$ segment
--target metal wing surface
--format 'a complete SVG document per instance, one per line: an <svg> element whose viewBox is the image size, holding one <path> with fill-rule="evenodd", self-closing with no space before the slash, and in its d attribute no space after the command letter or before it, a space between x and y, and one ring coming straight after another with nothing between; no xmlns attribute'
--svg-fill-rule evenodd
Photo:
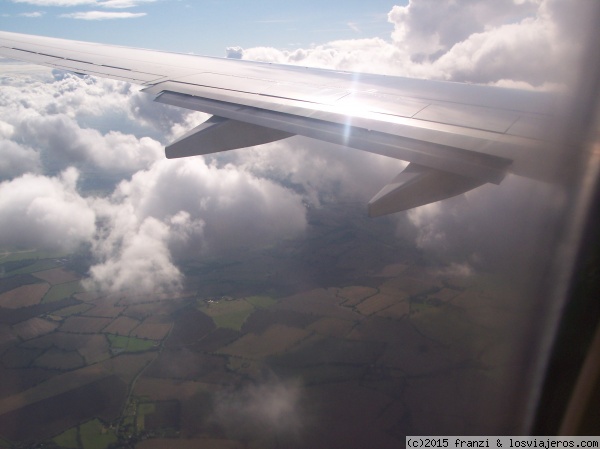
<svg viewBox="0 0 600 449"><path fill-rule="evenodd" d="M373 216L396 212L454 196L488 182L499 184L507 172L545 180L549 178L556 164L555 152L548 150L551 125L557 118L552 116L559 98L550 94L465 84L346 72L163 52L4 32L0 32L0 56L84 74L121 80L145 86L144 91L155 96L155 101L211 114L212 118L166 147L166 155L170 158L197 155L251 146L299 135L411 162L407 168L382 189L369 203L369 213Z"/></svg>

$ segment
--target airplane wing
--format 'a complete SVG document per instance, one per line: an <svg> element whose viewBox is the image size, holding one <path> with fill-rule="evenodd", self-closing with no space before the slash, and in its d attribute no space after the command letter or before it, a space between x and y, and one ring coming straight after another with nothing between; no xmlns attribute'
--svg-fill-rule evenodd
<svg viewBox="0 0 600 449"><path fill-rule="evenodd" d="M552 115L559 99L552 94L456 83L337 71L172 53L4 32L0 32L0 56L84 74L121 80L145 86L143 91L155 96L155 101L211 114L211 118L166 147L166 157L173 158L205 154L261 144L299 135L407 161L410 165L369 201L369 215L378 216L412 208L457 195L489 182L498 184L508 172L544 180L549 177L557 161L549 146Z"/></svg>

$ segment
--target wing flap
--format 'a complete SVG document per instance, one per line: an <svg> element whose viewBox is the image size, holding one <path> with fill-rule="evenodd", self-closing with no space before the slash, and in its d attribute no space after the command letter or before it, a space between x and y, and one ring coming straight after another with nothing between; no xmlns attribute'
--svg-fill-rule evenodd
<svg viewBox="0 0 600 449"><path fill-rule="evenodd" d="M371 199L368 204L368 213L370 217L381 216L406 210L459 195L482 185L484 183L479 180L421 166L411 163L398 175Z"/></svg>
<svg viewBox="0 0 600 449"><path fill-rule="evenodd" d="M273 129L221 117L213 116L208 120L187 133L165 148L166 158L176 158L207 154L241 148L258 145L291 137L293 134Z"/></svg>

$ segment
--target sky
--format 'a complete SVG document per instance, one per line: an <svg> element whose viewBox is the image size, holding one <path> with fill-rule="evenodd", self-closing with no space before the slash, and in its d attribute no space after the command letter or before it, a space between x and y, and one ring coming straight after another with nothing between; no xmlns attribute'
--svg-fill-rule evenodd
<svg viewBox="0 0 600 449"><path fill-rule="evenodd" d="M204 114L157 104L138 87L115 81L22 67L5 60L0 68L0 247L32 247L73 251L84 245L93 256L87 286L109 291L131 288L147 291L176 291L184 280L179 264L190 257L214 257L236 248L265 245L288 238L300 238L307 229L310 209L341 201L365 203L403 168L404 163L299 137L204 158L165 160L162 147L207 118ZM570 84L577 73L586 13L585 0L574 7L572 1L554 0L453 1L416 0L400 5L382 2L328 2L324 5L308 2L210 2L110 0L2 0L1 30L217 55L231 45L245 59L533 89L559 89ZM485 248L503 237L501 231L515 227L514 214L533 196L543 191L560 205L560 195L522 178L510 177L500 187L484 186L465 196L396 215L399 236L411 236L417 247L456 256L451 263L467 272L485 260L483 253L503 255L503 248ZM491 222L482 235L465 232L473 221ZM103 194L88 187L100 179L105 181ZM499 203L511 212L496 218ZM527 233L507 236L517 240Z"/></svg>
<svg viewBox="0 0 600 449"><path fill-rule="evenodd" d="M137 86L111 80L76 75L0 60L0 250L30 248L76 252L84 248L91 260L85 284L89 289L109 293L127 290L148 294L179 291L185 282L182 264L191 259L218 258L307 236L312 212L340 205L366 209L366 202L404 167L404 162L299 137L211 156L166 160L163 147L207 118L205 114L157 104ZM283 2L140 0L0 0L0 30L224 57L226 49L246 59L539 90L565 89L574 84L581 67L580 50L592 0L457 0L450 2L419 0L396 4L382 1ZM510 175L498 186L488 184L458 197L387 217L396 238L437 259L445 272L465 276L492 269L509 269L527 278L547 267L543 250L552 247L552 227L565 210L567 197L561 188ZM261 390L248 396L270 397ZM292 403L297 391L291 386Z"/></svg>
<svg viewBox="0 0 600 449"><path fill-rule="evenodd" d="M388 37L393 28L387 19L387 13L394 4L388 0L361 1L357 0L338 2L298 1L286 2L267 0L252 2L236 0L205 0L199 1L181 0L127 1L45 0L17 1L1 0L0 29L58 37L214 56L225 56L225 48L235 46L247 47L272 46L281 49L306 48L326 41L364 37Z"/></svg>

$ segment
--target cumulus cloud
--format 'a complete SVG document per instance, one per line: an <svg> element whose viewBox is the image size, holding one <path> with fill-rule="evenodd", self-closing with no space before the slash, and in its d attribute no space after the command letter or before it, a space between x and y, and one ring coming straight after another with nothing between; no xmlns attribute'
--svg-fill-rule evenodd
<svg viewBox="0 0 600 449"><path fill-rule="evenodd" d="M85 281L88 288L109 291L135 290L136 293L164 293L176 291L181 287L182 274L172 262L167 243L169 236L169 227L164 223L149 216L140 225L127 229L120 239L118 251L112 252L106 260L90 268L90 278Z"/></svg>
<svg viewBox="0 0 600 449"><path fill-rule="evenodd" d="M3 76L0 80L0 175L7 180L0 186L12 195L20 185L33 194L18 197L23 203L4 201L0 214L4 228L11 222L16 243L68 247L84 242L90 246L94 258L88 285L110 291L134 288L146 291L169 291L179 288L183 280L179 265L184 259L212 255L301 235L307 225L307 209L336 201L366 201L404 167L402 162L303 138L297 138L211 156L169 161L163 159L162 145L204 120L208 116L154 103L151 97L124 83L56 72L32 77ZM586 5L571 8L559 0L488 2L461 1L445 3L414 0L390 10L389 20L395 27L390 39L368 38L337 41L289 52L267 47L227 49L229 56L319 67L474 82L524 88L553 89L568 82L578 54L578 39ZM537 194L540 184L510 176L500 187L485 186L468 194L406 213L398 224L403 236L411 235L422 252L435 252L448 271L459 273L499 263L509 250L533 237L534 225L521 230L522 208L526 208L523 191ZM118 173L122 181L102 197L83 197L73 179L78 170L103 174ZM59 230L62 217L80 211L85 220L75 220L70 239L48 232L38 236L35 226L48 222L50 230ZM552 213L562 197L560 192L549 190L542 205ZM81 2L96 6L133 7L137 2L117 1ZM28 3L49 6L73 6L68 0L33 0ZM497 245L507 230L515 228L510 244ZM58 204L56 215L46 214L39 204ZM469 224L492 222L485 234ZM23 239L15 230L23 222ZM34 201L37 194L46 200ZM66 174L52 177L58 170Z"/></svg>
<svg viewBox="0 0 600 449"><path fill-rule="evenodd" d="M16 127L14 137L30 145L35 146L48 157L52 159L52 165L61 167L78 163L84 166L91 166L104 170L114 170L120 172L133 172L150 165L151 162L163 156L163 146L158 142L145 136L139 139L132 135L111 131L104 135L94 129L80 127L74 120L63 114L32 117L27 121L22 123Z"/></svg>
<svg viewBox="0 0 600 449"><path fill-rule="evenodd" d="M82 243L91 240L95 230L95 213L77 191L76 186L79 175L76 169L71 168L54 177L26 174L18 178L0 183L0 245L6 248L26 247L57 249L70 251L76 248Z"/></svg>
<svg viewBox="0 0 600 449"><path fill-rule="evenodd" d="M148 15L144 13L116 12L104 11L87 11L83 12L78 12L72 13L62 14L58 17L73 19L82 20L102 20L125 19L138 18Z"/></svg>
<svg viewBox="0 0 600 449"><path fill-rule="evenodd" d="M216 399L213 420L231 437L247 441L252 440L267 442L277 441L279 445L283 442L296 440L304 424L301 403L301 388L297 383L276 381L267 384L251 385L239 391L223 393Z"/></svg>
<svg viewBox="0 0 600 449"><path fill-rule="evenodd" d="M331 68L335 69L489 84L510 80L523 86L547 88L555 84L571 83L572 67L578 63L582 33L587 29L592 2L578 2L576 6L568 2L556 0L538 0L483 2L464 0L440 3L434 0L412 0L405 6L394 6L387 18L395 26L390 40L370 38L334 41L307 49L284 51L268 47L249 48L243 51L243 59Z"/></svg>
<svg viewBox="0 0 600 449"><path fill-rule="evenodd" d="M130 181L122 181L110 197L94 199L91 203L98 217L98 230L92 246L92 251L98 263L91 268L89 286L111 291L130 289L143 292L172 291L180 286L182 276L175 263L209 254L217 254L230 250L238 251L242 248L257 247L270 241L296 236L306 227L305 208L299 195L269 180L257 177L248 172L229 166L221 168L208 164L201 158L157 161L147 170L137 172Z"/></svg>
<svg viewBox="0 0 600 449"><path fill-rule="evenodd" d="M26 173L37 173L41 171L41 167L40 154L29 147L20 145L10 140L0 139L0 179L11 178Z"/></svg>

